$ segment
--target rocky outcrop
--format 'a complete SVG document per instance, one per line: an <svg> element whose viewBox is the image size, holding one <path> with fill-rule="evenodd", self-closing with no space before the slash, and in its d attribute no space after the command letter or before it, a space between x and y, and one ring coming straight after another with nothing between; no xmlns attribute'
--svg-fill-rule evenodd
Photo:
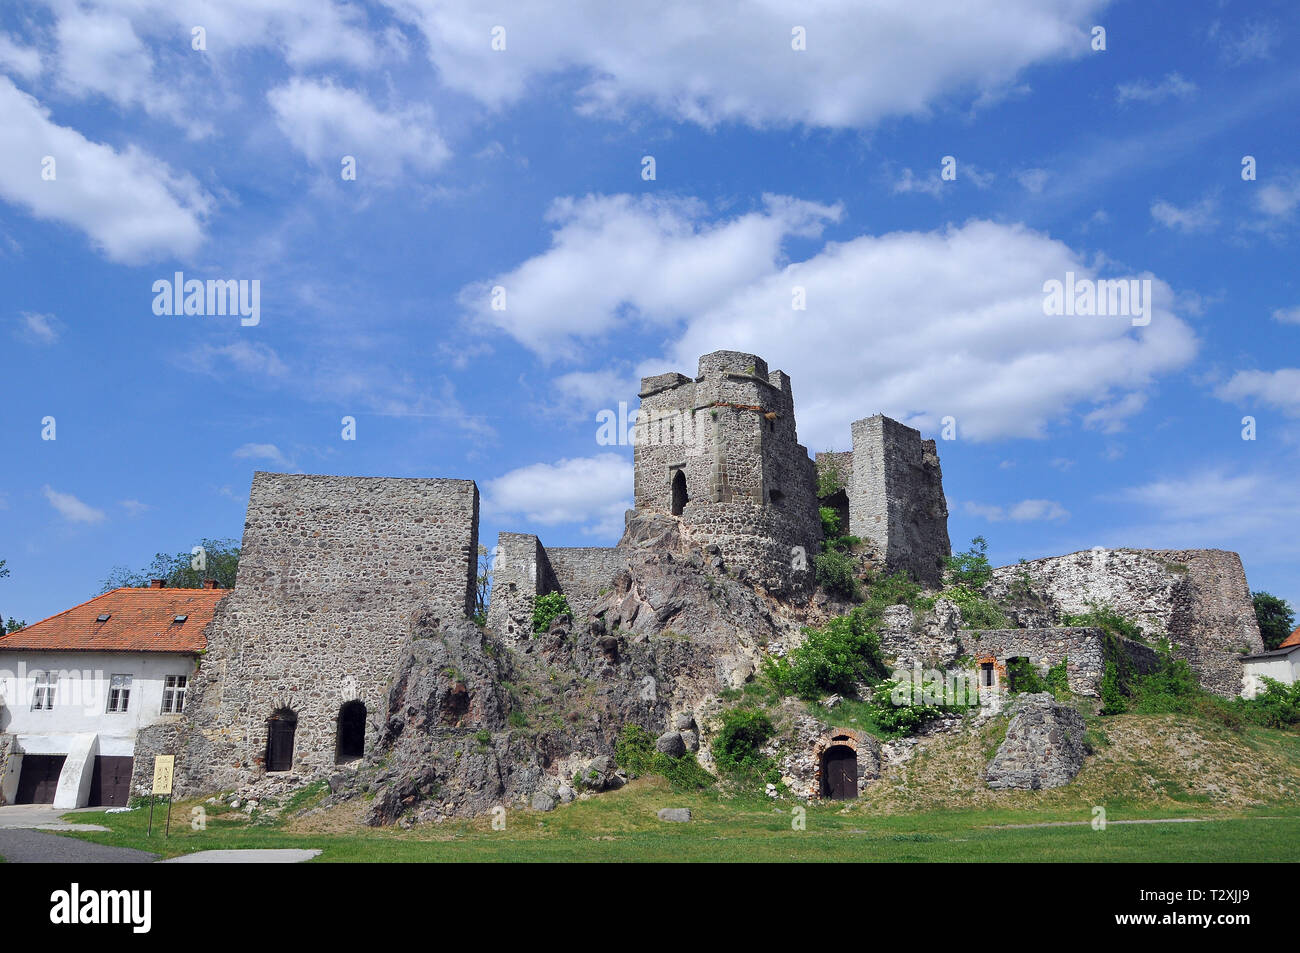
<svg viewBox="0 0 1300 953"><path fill-rule="evenodd" d="M1049 692L1019 696L1008 711L1011 717L1006 736L986 770L988 787L1036 790L1062 786L1071 782L1082 768L1086 753L1084 719L1076 709L1060 703Z"/></svg>
<svg viewBox="0 0 1300 953"><path fill-rule="evenodd" d="M1119 614L1141 626L1149 640L1168 638L1178 657L1186 658L1206 689L1229 698L1240 691L1242 675L1240 654L1264 650L1240 556L1222 550L1106 550L1101 548L998 568L984 594L997 601L1019 627L1038 628L1060 625L1064 616L1085 613L1095 604L1113 607Z"/></svg>

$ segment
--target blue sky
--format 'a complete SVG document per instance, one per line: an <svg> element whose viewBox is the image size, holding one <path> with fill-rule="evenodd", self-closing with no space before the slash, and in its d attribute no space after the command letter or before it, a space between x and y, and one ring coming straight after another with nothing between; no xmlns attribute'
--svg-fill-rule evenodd
<svg viewBox="0 0 1300 953"><path fill-rule="evenodd" d="M1300 409L1300 135L1299 10L1292 3L1039 1L880 3L872 14L809 4L574 4L388 3L178 3L161 0L7 3L0 18L0 337L4 352L0 548L12 575L0 584L0 611L33 622L91 596L113 566L143 567L156 551L186 551L203 536L239 536L253 470L475 478L483 495L482 541L503 529L538 532L549 545L612 545L631 497L631 448L598 445L596 412L634 402L638 377L671 369L693 373L697 355L722 346L755 351L792 375L800 439L813 451L848 447L850 421L881 410L939 437L944 416L956 420L956 439L939 441L955 544L985 534L998 563L1100 546L1221 547L1241 552L1251 584L1299 603ZM1152 280L1152 320L1043 314L1043 283L1066 275ZM155 315L153 285L179 271L191 278L260 281L260 318ZM356 418L356 440L342 440L342 417ZM1255 157L1256 179L1242 179L1242 157ZM343 156L356 158L356 179L342 178ZM505 311L490 307L495 286L506 289ZM1256 440L1242 440L1244 416L1255 418ZM791 308L794 287L805 289L807 310ZM955 158L956 179L940 176L943 157Z"/></svg>

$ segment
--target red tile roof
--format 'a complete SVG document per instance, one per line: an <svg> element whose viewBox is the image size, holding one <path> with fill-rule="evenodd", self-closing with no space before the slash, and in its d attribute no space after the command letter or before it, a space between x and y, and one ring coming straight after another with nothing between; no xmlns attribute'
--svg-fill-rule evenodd
<svg viewBox="0 0 1300 953"><path fill-rule="evenodd" d="M0 650L198 653L206 647L205 628L212 618L217 604L230 591L219 589L154 588L117 588L65 611L0 638ZM97 616L108 614L108 620L98 623ZM188 616L184 622L175 622L177 615Z"/></svg>
<svg viewBox="0 0 1300 953"><path fill-rule="evenodd" d="M1280 648L1287 647L1300 646L1300 627L1297 627L1278 647Z"/></svg>

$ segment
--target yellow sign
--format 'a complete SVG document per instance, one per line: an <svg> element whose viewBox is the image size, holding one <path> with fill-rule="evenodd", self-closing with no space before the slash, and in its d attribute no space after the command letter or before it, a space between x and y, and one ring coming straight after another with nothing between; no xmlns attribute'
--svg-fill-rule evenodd
<svg viewBox="0 0 1300 953"><path fill-rule="evenodd" d="M168 795L172 794L175 755L162 755L155 758L152 793L156 795L159 794Z"/></svg>

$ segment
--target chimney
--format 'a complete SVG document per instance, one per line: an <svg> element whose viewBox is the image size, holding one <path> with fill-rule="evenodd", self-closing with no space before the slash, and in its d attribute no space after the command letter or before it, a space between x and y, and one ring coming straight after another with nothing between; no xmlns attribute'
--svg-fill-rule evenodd
<svg viewBox="0 0 1300 953"><path fill-rule="evenodd" d="M213 579L204 579L202 585L202 589L215 590L221 588L219 585L217 580Z"/></svg>
<svg viewBox="0 0 1300 953"><path fill-rule="evenodd" d="M156 579L150 579L149 588L154 589L161 589L165 587L165 579L154 578Z"/></svg>

